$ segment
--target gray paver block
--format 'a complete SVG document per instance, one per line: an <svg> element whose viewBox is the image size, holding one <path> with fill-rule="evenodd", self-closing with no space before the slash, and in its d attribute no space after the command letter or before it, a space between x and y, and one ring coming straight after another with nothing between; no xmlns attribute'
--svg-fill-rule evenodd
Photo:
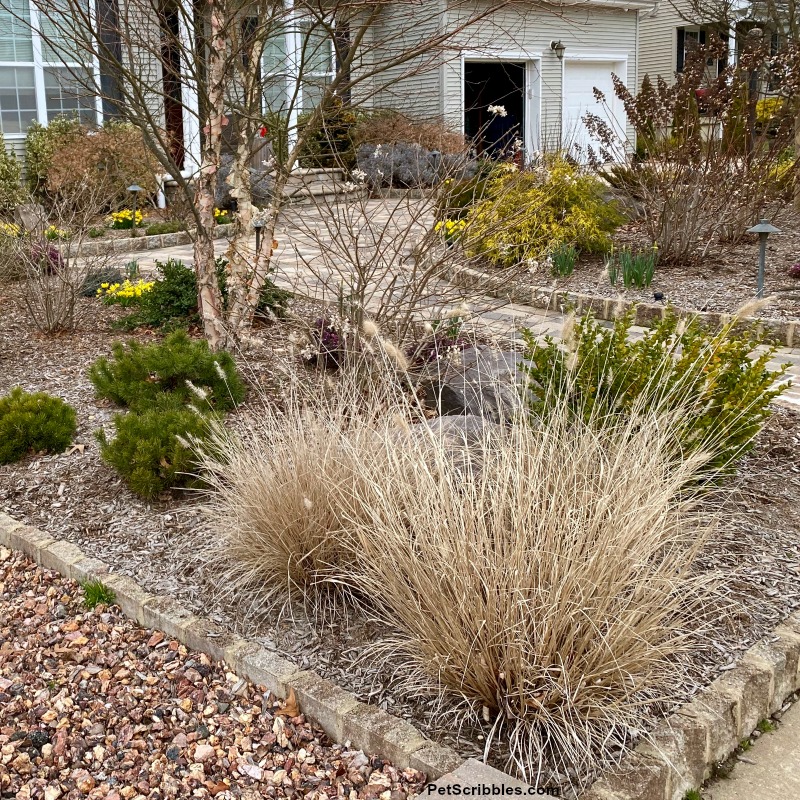
<svg viewBox="0 0 800 800"><path fill-rule="evenodd" d="M423 747L411 754L409 760L409 766L426 774L429 780L433 780L453 771L464 761L454 750L434 742L430 742Z"/></svg>
<svg viewBox="0 0 800 800"><path fill-rule="evenodd" d="M761 720L768 716L774 690L774 676L770 665L748 652L737 667L714 681L712 688L723 691L727 690L738 695L740 700L737 733L738 739L749 736Z"/></svg>
<svg viewBox="0 0 800 800"><path fill-rule="evenodd" d="M290 686L294 689L302 711L318 723L332 739L339 741L343 740L345 715L360 705L354 696L327 680L311 672L303 671L292 677Z"/></svg>
<svg viewBox="0 0 800 800"><path fill-rule="evenodd" d="M8 546L27 555L39 565L41 562L41 550L55 542L55 539L39 529L27 525L23 525L8 531Z"/></svg>
<svg viewBox="0 0 800 800"><path fill-rule="evenodd" d="M65 540L56 540L40 551L41 566L58 572L69 579L74 579L74 565L81 561L85 557L83 551L75 544Z"/></svg>
<svg viewBox="0 0 800 800"><path fill-rule="evenodd" d="M299 674L300 669L294 664L261 646L253 650L244 653L239 663L239 667L236 672L247 678L255 684L261 685L278 697L285 698L288 694L288 690L293 678Z"/></svg>

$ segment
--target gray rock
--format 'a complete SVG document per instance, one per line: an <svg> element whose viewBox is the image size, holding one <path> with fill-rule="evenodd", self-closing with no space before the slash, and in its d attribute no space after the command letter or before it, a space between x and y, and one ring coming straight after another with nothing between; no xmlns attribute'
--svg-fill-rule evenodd
<svg viewBox="0 0 800 800"><path fill-rule="evenodd" d="M271 198L273 181L265 166L260 168L249 167L252 195L252 201L257 207L262 208L269 204ZM221 209L232 210L235 206L235 202L230 193L230 186L225 182L232 169L233 155L223 154L221 158L220 167L217 174L217 179L215 199L215 206Z"/></svg>
<svg viewBox="0 0 800 800"><path fill-rule="evenodd" d="M26 231L32 233L42 234L46 228L47 222L47 212L41 204L35 203L21 204L15 208L14 213L15 221Z"/></svg>
<svg viewBox="0 0 800 800"><path fill-rule="evenodd" d="M424 367L418 374L420 384L424 392L427 404L443 415L472 415L484 417L495 422L507 421L524 407L520 392L527 375L521 368L522 356L520 352L495 350L484 345L462 350L458 361L443 358Z"/></svg>

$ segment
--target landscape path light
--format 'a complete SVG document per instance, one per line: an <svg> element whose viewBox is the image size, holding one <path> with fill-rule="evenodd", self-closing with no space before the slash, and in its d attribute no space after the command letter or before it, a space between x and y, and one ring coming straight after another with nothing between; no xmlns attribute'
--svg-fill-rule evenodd
<svg viewBox="0 0 800 800"><path fill-rule="evenodd" d="M757 297L763 297L764 289L764 278L766 258L766 247L769 234L779 234L783 232L765 219L761 219L758 224L748 229L746 232L759 235L759 256L757 286Z"/></svg>
<svg viewBox="0 0 800 800"><path fill-rule="evenodd" d="M137 183L127 187L127 191L133 195L133 211L131 237L136 237L136 218L138 207L138 194L144 190Z"/></svg>
<svg viewBox="0 0 800 800"><path fill-rule="evenodd" d="M253 221L253 226L255 230L255 242L256 254L258 254L260 250L261 233L264 223L262 219L257 219Z"/></svg>

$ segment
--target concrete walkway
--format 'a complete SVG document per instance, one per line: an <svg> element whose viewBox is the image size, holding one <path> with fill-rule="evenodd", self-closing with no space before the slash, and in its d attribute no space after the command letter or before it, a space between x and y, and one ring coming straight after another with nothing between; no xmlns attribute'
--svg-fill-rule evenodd
<svg viewBox="0 0 800 800"><path fill-rule="evenodd" d="M412 247L433 222L415 208L414 201L370 200L363 204L322 207L308 206L289 208L279 222L276 234L279 244L273 258L276 283L304 296L332 303L342 291L342 277L362 267L371 259L380 261L380 265L375 271L379 285L372 293L372 303L391 302L392 281L407 270ZM488 309L478 314L478 320L495 334L512 337L522 328L528 328L538 335L560 335L564 317L558 313L523 305L505 304L491 298L475 297L472 307ZM793 384L777 402L800 411L800 348L781 348L770 366L775 370L785 363L791 365L785 379ZM135 258L143 272L151 272L156 262L174 258L190 265L193 261L192 244L118 255L121 265ZM442 305L451 306L454 294L452 287L440 283L440 291L434 284L423 304L434 310L438 297L447 299ZM228 246L227 239L215 240L217 255L223 255ZM633 335L641 335L644 329L634 328Z"/></svg>
<svg viewBox="0 0 800 800"><path fill-rule="evenodd" d="M703 793L704 800L800 800L800 703L795 703L786 713L778 730L772 733L763 734L743 756L747 760L738 762L729 778L719 780L709 785Z"/></svg>

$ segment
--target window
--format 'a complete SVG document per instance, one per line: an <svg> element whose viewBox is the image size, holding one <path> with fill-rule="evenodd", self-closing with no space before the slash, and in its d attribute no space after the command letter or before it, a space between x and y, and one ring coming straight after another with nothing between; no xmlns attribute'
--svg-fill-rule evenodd
<svg viewBox="0 0 800 800"><path fill-rule="evenodd" d="M677 72L682 72L687 62L694 53L712 43L715 36L725 44L726 54L718 59L708 58L706 62L707 67L706 74L707 80L713 80L724 70L727 64L727 50L728 36L727 32L716 31L703 28L695 28L679 27L677 31L677 45L676 68Z"/></svg>
<svg viewBox="0 0 800 800"><path fill-rule="evenodd" d="M48 122L60 115L79 116L82 122L89 125L96 121L96 109L94 96L86 90L86 85L90 85L91 76L80 77L76 70L60 67L49 67L44 69L44 84Z"/></svg>
<svg viewBox="0 0 800 800"><path fill-rule="evenodd" d="M34 120L46 124L60 114L78 115L84 123L93 123L97 121L95 97L85 88L92 85L93 73L84 66L88 60L82 57L69 31L73 22L66 13L60 13L58 23L44 14L40 17L41 35L32 29L29 0L4 0L0 9L0 130L6 136L21 138ZM51 1L47 7L59 9L60 0Z"/></svg>
<svg viewBox="0 0 800 800"><path fill-rule="evenodd" d="M302 64L301 73L303 80L303 93L302 104L304 110L311 110L322 101L327 84L331 82L334 74L334 63L333 43L325 30L319 27L314 28L309 24L301 24L301 30L303 34L301 41L301 58Z"/></svg>
<svg viewBox="0 0 800 800"><path fill-rule="evenodd" d="M9 62L24 63L33 61L33 54L32 33L30 27L30 13L28 0L5 0L0 8L0 62Z"/></svg>
<svg viewBox="0 0 800 800"><path fill-rule="evenodd" d="M37 119L37 110L34 67L0 66L0 124L3 134L24 134L31 123Z"/></svg>
<svg viewBox="0 0 800 800"><path fill-rule="evenodd" d="M333 43L326 30L317 23L301 21L295 30L298 34L296 64L291 56L294 37L291 29L283 27L267 40L262 60L263 70L262 84L265 106L269 110L287 113L291 104L303 111L311 110L321 101L326 87L334 75L334 52ZM294 76L299 74L300 80L299 86Z"/></svg>
<svg viewBox="0 0 800 800"><path fill-rule="evenodd" d="M287 85L289 65L287 34L286 30L282 27L266 41L262 59L263 74L262 83L264 98L264 105L267 110L279 113L286 112L289 104Z"/></svg>

